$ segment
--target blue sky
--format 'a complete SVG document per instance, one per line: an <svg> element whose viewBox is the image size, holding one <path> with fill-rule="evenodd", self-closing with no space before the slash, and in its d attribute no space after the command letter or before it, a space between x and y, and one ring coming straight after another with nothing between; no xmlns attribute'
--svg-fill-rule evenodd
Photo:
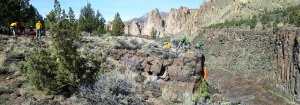
<svg viewBox="0 0 300 105"><path fill-rule="evenodd" d="M104 17L107 21L111 21L113 18L116 12L119 12L123 21L129 20L135 17L139 17L152 10L156 8L157 8L162 12L169 12L171 8L178 8L181 6L185 6L191 8L198 8L202 4L203 0L59 0L63 9L67 9L66 10L67 13L69 7L73 7L72 8L75 12L76 17L79 17L80 11L81 8L87 4L87 2L91 3L93 8L95 11L99 10L100 12ZM33 4L44 17L53 9L54 1L55 0L30 0L30 3Z"/></svg>

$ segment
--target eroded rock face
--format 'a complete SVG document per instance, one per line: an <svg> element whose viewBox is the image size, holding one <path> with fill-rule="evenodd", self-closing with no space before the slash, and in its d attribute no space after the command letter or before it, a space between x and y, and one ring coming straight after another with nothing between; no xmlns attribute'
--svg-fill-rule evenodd
<svg viewBox="0 0 300 105"><path fill-rule="evenodd" d="M299 45L300 39L300 30L290 29L284 29L279 31L276 38L277 38L277 57L276 55L277 61L277 67L278 83L280 88L285 91L285 93L291 96L295 99L299 101L300 101L300 94L299 96L300 90L300 55L299 51L300 43Z"/></svg>
<svg viewBox="0 0 300 105"><path fill-rule="evenodd" d="M151 29L153 28L158 31L157 35L162 36L167 35L186 34L184 35L195 34L199 34L199 29L210 25L216 23L224 22L226 20L238 19L247 18L250 16L259 14L265 7L269 10L276 8L283 8L295 5L300 3L300 0L241 0L209 0L203 3L199 8L195 9L190 9L186 7L181 7L178 9L173 9L168 13L160 13L158 9L153 10L146 15L139 18L135 18L131 20L125 24L125 30L124 30L126 34L137 35L150 35ZM107 24L111 27L110 23Z"/></svg>
<svg viewBox="0 0 300 105"><path fill-rule="evenodd" d="M148 15L148 18L144 24L144 28L142 30L142 35L150 35L150 33L153 27L157 32L157 35L161 36L161 34L162 36L164 32L164 28L165 24L163 19L162 18L158 9L154 9L156 10L152 10Z"/></svg>
<svg viewBox="0 0 300 105"><path fill-rule="evenodd" d="M141 35L141 30L142 26L141 28L138 22L139 21L134 20L127 22L125 22L124 32L125 34L136 35Z"/></svg>
<svg viewBox="0 0 300 105"><path fill-rule="evenodd" d="M124 23L124 34L130 34L129 31L129 24L128 23Z"/></svg>
<svg viewBox="0 0 300 105"><path fill-rule="evenodd" d="M193 9L192 10L186 7L181 7L178 9L171 9L171 10L166 20L166 33L171 34L182 33L189 34L196 30L197 28L195 23L199 17L197 17L197 10Z"/></svg>
<svg viewBox="0 0 300 105"><path fill-rule="evenodd" d="M140 35L141 33L140 27L137 21L132 21L129 25L129 33L132 35Z"/></svg>
<svg viewBox="0 0 300 105"><path fill-rule="evenodd" d="M204 41L205 45L203 48L203 54L207 56L206 63L208 70L208 74L210 74L207 81L212 85L217 87L221 92L224 91L224 95L229 98L232 98L233 101L236 100L236 95L231 91L238 92L242 96L241 94L250 94L246 92L247 91L236 89L240 86L244 89L249 88L253 89L257 88L257 90L250 93L254 93L263 89L268 90L272 86L277 86L287 94L291 98L299 100L299 83L300 85L299 76L299 53L300 29L288 27L290 28L280 28L277 32L272 30L263 30L265 31L257 30L253 31L247 30L228 29L220 30L207 30L204 40L200 39L195 39L195 41ZM245 81L251 81L252 86L246 87L239 85L231 81L244 81L237 76L240 76L246 79ZM267 96L274 97L267 100L275 100L279 101L277 95L268 95L269 93L258 92L262 96ZM223 69L230 72L222 72ZM285 102L284 100L280 99L280 102ZM236 74L231 76L230 73ZM257 84L263 85L259 87ZM262 99L261 98L255 101Z"/></svg>

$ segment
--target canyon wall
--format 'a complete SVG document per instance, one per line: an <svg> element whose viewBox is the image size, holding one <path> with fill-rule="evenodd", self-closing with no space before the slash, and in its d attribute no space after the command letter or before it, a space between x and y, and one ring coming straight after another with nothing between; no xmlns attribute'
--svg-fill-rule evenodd
<svg viewBox="0 0 300 105"><path fill-rule="evenodd" d="M300 60L299 48L300 34L300 30L298 29L292 29L284 28L278 32L276 37L277 51L276 57L277 65L277 84L280 89L284 90L286 94L292 97L296 100L300 101L300 94L299 96L300 90L300 64L299 60Z"/></svg>
<svg viewBox="0 0 300 105"><path fill-rule="evenodd" d="M277 30L242 30L234 29L212 30L208 30L195 38L194 43L201 41L206 44L200 52L206 55L206 64L211 75L211 77L208 82L214 86L219 87L220 91L231 91L228 87L229 81L235 81L233 79L241 76L249 79L253 81L256 85L261 84L266 90L284 94L295 101L300 102L300 94L299 96L300 88L300 61L299 63L300 56L299 52L300 30L299 28L287 27L289 28L280 28ZM253 90L258 91L253 87L250 88ZM271 87L275 87L279 90L275 90ZM220 75L222 79L217 79ZM234 92L239 90L233 89ZM225 75L228 73L233 75ZM229 96L233 95L231 93ZM241 94L244 92L240 92ZM236 99L237 97L233 98Z"/></svg>
<svg viewBox="0 0 300 105"><path fill-rule="evenodd" d="M157 36L172 35L193 35L198 34L200 29L203 27L209 26L211 24L223 22L226 20L239 19L247 18L253 15L257 15L262 12L266 7L269 11L278 8L284 8L295 5L299 4L300 2L299 0L210 0L204 3L198 8L194 9L190 9L186 7L181 7L177 9L172 9L167 13L159 12L159 10L155 9L151 11L145 15L139 18L135 18L126 22L125 21L126 29L124 33L134 35L149 35L153 27L157 32L158 30ZM129 24L139 24L139 26L133 25ZM137 30L141 30L140 34ZM136 30L131 32L130 30Z"/></svg>

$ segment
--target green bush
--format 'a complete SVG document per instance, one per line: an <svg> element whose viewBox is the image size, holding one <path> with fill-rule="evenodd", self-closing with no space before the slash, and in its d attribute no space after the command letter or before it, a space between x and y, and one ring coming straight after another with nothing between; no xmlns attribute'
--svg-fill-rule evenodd
<svg viewBox="0 0 300 105"><path fill-rule="evenodd" d="M208 85L205 81L201 81L203 82L201 83L199 88L196 94L193 98L194 103L195 102L199 102L201 99L205 98L204 99L210 98L211 95L209 91L208 90Z"/></svg>
<svg viewBox="0 0 300 105"><path fill-rule="evenodd" d="M1 87L0 88L0 95L5 94L10 94L14 92L14 90ZM0 101L0 103L1 103L1 102Z"/></svg>
<svg viewBox="0 0 300 105"><path fill-rule="evenodd" d="M6 74L8 71L6 69L2 68L0 68L0 75Z"/></svg>
<svg viewBox="0 0 300 105"><path fill-rule="evenodd" d="M19 67L22 73L24 73L26 78L30 84L31 85L37 89L40 90L52 93L59 93L63 91L61 90L68 89L64 91L68 91L70 92L75 91L78 85L82 83L91 82L93 81L98 74L99 73L103 72L105 68L105 64L104 63L106 58L100 54L98 58L92 56L85 58L80 58L75 61L62 61L55 57L50 55L52 54L43 49L39 48L35 48L33 51L26 56L26 61L21 63ZM70 68L74 68L72 70L68 69Z"/></svg>
<svg viewBox="0 0 300 105"><path fill-rule="evenodd" d="M30 84L36 88L41 90L45 89L56 90L57 87L55 79L55 75L57 68L57 63L56 63L54 58L51 57L50 53L42 49L34 49L26 58L26 62L22 63L22 64L20 67L21 72L24 72L26 77L26 78Z"/></svg>
<svg viewBox="0 0 300 105"><path fill-rule="evenodd" d="M150 33L150 38L153 40L157 38L157 35L156 37L157 33L157 29L156 31L153 27Z"/></svg>

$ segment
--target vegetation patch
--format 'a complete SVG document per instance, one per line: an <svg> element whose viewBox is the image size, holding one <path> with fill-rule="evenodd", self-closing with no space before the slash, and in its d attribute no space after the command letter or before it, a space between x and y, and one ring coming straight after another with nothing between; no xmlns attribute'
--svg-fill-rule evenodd
<svg viewBox="0 0 300 105"><path fill-rule="evenodd" d="M120 78L114 76L106 75L101 75L94 84L87 84L80 87L79 90L78 97L82 98L87 99L88 103L91 104L111 105L125 104L126 105L143 105L144 102L142 100L140 95L139 97L139 90L135 87L131 81Z"/></svg>
<svg viewBox="0 0 300 105"><path fill-rule="evenodd" d="M202 100L206 101L205 100L210 98L211 97L211 93L209 92L208 85L204 80L200 85L199 89L198 90L194 96L193 99L194 102L196 103L200 102L201 104Z"/></svg>
<svg viewBox="0 0 300 105"><path fill-rule="evenodd" d="M10 94L14 92L14 90L2 87L0 87L0 95L5 94ZM1 102L0 101L0 103L1 103Z"/></svg>
<svg viewBox="0 0 300 105"><path fill-rule="evenodd" d="M252 16L247 19L233 20L226 20L225 22L221 23L213 24L205 28L218 28L220 29L225 28L229 28L246 27L252 29L254 29L259 21L262 24L263 28L264 29L270 27L277 27L277 26L279 23L288 24L294 25L298 27L300 26L300 15L299 11L300 9L300 5L296 5L298 6L292 6L287 8L281 9L275 9L271 11L268 11L266 7L264 10L264 11L257 16L255 15Z"/></svg>
<svg viewBox="0 0 300 105"><path fill-rule="evenodd" d="M0 69L0 75L4 75L8 73L7 69L1 68Z"/></svg>
<svg viewBox="0 0 300 105"><path fill-rule="evenodd" d="M54 94L60 94L69 95L73 92L76 91L78 86L83 83L88 83L93 82L96 76L104 70L105 57L100 53L92 56L84 57L80 56L80 53L76 50L78 49L79 35L74 30L76 29L71 20L68 20L66 15L63 10L60 9L60 5L58 1L55 1L55 9L47 16L48 18L47 22L50 23L50 34L52 43L51 44L51 48L44 48L36 46L26 57L26 60L19 66L21 71L32 86L39 90L45 91Z"/></svg>

